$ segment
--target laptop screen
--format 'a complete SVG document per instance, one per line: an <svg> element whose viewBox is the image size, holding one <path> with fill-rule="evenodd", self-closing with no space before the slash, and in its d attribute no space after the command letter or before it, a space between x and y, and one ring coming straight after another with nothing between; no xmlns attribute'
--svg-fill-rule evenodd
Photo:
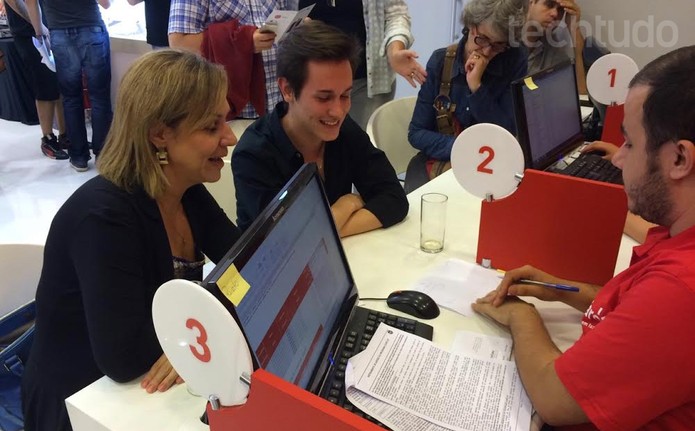
<svg viewBox="0 0 695 431"><path fill-rule="evenodd" d="M577 90L574 63L567 61L512 83L512 88L519 141L524 152L527 167L542 170L551 165L583 141L580 108Z"/></svg>
<svg viewBox="0 0 695 431"><path fill-rule="evenodd" d="M304 165L255 221L206 279L208 288L220 289L228 297L236 295L235 313L260 367L302 388L313 390L317 383L314 378L327 365L329 349L341 325L339 321L356 297L354 284L323 188L314 164Z"/></svg>

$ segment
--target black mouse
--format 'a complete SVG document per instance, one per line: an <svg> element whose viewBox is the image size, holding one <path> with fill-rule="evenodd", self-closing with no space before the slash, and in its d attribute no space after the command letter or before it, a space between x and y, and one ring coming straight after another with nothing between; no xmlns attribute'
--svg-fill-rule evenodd
<svg viewBox="0 0 695 431"><path fill-rule="evenodd" d="M439 308L433 299L429 296L421 292L409 290L393 291L388 297L386 301L389 307L403 312L421 319L433 319L439 316L440 312Z"/></svg>

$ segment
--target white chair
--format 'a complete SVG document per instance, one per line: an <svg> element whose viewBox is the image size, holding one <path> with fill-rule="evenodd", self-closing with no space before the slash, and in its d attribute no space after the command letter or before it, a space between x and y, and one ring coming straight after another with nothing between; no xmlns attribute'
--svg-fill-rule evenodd
<svg viewBox="0 0 695 431"><path fill-rule="evenodd" d="M40 245L22 244L0 244L0 299L0 317L34 300L37 286L42 268L44 247Z"/></svg>
<svg viewBox="0 0 695 431"><path fill-rule="evenodd" d="M373 112L367 124L367 132L375 146L385 152L387 157L398 175L405 173L410 159L419 152L410 145L407 137L409 124L411 120L416 101L416 95L393 100L382 105Z"/></svg>

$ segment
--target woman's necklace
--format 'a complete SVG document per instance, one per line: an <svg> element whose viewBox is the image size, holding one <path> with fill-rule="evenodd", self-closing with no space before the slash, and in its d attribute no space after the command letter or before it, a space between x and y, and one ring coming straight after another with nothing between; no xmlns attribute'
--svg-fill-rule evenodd
<svg viewBox="0 0 695 431"><path fill-rule="evenodd" d="M162 217L166 232L171 237L172 232L177 238L173 239L180 241L182 247L185 248L189 242L184 234L183 235L178 227L178 224L180 224L180 220L185 220L185 215L183 212L183 208L181 204L177 205L173 210L168 212L163 209L162 205L158 203ZM170 242L173 240L170 237Z"/></svg>

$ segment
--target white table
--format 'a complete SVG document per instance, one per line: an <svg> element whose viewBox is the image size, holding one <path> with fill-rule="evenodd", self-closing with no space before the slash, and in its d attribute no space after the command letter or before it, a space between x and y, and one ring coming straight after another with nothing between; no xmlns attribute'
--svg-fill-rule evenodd
<svg viewBox="0 0 695 431"><path fill-rule="evenodd" d="M436 266L450 258L455 258L474 262L477 246L480 211L480 200L464 191L456 182L450 171L409 194L410 210L405 221L389 229L379 230L345 239L344 246L356 283L362 297L384 297L394 290L406 289L415 281ZM74 431L117 430L129 431L146 430L208 430L198 419L204 410L206 400L189 394L184 385L179 385L164 393L146 394L136 382L117 384L107 377L103 377L66 400ZM419 230L420 196L426 192L440 192L449 195L445 245L443 253L427 254L419 250ZM570 346L579 335L581 313L563 304L547 303L532 300L540 311L555 342L563 350ZM500 334L506 332L501 327L481 317L468 317L443 309L439 318L425 322L434 326L434 343L449 348L457 330L469 330L492 334ZM628 266L634 241L624 235L616 267L619 272ZM383 301L363 301L363 306L396 314L403 314L387 307Z"/></svg>

